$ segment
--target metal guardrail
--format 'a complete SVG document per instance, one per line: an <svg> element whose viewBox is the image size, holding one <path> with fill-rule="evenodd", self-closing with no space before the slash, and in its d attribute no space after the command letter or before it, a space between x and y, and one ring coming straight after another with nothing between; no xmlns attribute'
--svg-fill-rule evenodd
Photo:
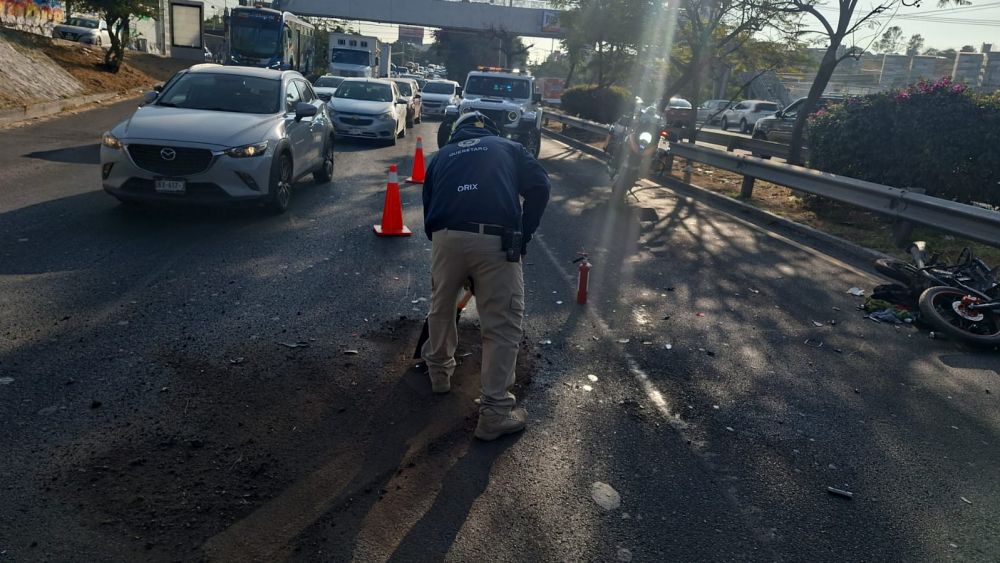
<svg viewBox="0 0 1000 563"><path fill-rule="evenodd" d="M673 143L670 150L677 156L743 175L745 179L743 192L747 192L747 178L752 191L752 180L758 179L878 212L905 223L925 225L964 238L1000 247L1000 213L925 195L918 190L896 188L782 163L773 162L746 155L738 155L685 143Z"/></svg>
<svg viewBox="0 0 1000 563"><path fill-rule="evenodd" d="M1000 212L924 195L922 188L901 189L759 158L755 156L734 154L737 149L749 151L755 155L785 157L789 146L780 144L719 133L700 131L697 137L698 141L727 147L726 152L690 143L671 143L670 151L672 155L743 175L743 182L740 197L747 200L751 197L755 180L759 179L790 188L867 209L896 219L894 238L897 245L908 241L913 224L923 225L964 238L1000 247ZM545 118L597 134L609 134L610 126L546 110ZM671 130L684 138L685 130ZM689 182L690 175L686 173L685 182Z"/></svg>
<svg viewBox="0 0 1000 563"><path fill-rule="evenodd" d="M747 138L731 134L712 131L700 130L697 134L697 141L726 147L726 151L745 150L757 156L787 158L790 146L784 144L756 139ZM571 116L550 110L546 110L544 114L545 118L587 131L596 134L606 134L610 132L611 126ZM690 130L683 128L669 128L668 130L674 138L683 139L690 139ZM807 159L808 153L803 149L802 157Z"/></svg>
<svg viewBox="0 0 1000 563"><path fill-rule="evenodd" d="M578 128L591 133L608 135L611 129L610 125L598 123L557 112L546 109L543 114L543 119L559 122L569 126Z"/></svg>

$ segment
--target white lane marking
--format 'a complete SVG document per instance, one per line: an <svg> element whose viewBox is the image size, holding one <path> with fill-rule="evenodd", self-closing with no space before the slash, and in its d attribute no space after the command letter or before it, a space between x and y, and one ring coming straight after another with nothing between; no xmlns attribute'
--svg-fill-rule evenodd
<svg viewBox="0 0 1000 563"><path fill-rule="evenodd" d="M688 425L680 417L679 413L673 412L669 404L662 393L658 390L645 371L641 369L637 360L626 350L622 349L622 353L626 360L629 370L642 387L648 399L671 425L680 430L686 429ZM552 264L573 289L574 278L568 270L562 266L555 255L543 240L541 235L532 238L544 252ZM612 336L612 332L609 326L605 321L595 310L592 306L585 306L586 314L595 325L601 333L603 338L610 340Z"/></svg>

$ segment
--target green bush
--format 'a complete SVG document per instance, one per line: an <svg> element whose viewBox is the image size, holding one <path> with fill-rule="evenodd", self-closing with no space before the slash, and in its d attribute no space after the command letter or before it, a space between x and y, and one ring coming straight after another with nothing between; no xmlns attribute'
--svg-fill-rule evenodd
<svg viewBox="0 0 1000 563"><path fill-rule="evenodd" d="M578 85L565 90L561 98L561 108L569 114L601 123L609 124L614 122L625 112L631 109L633 102L632 92L624 88L616 86L601 88L595 85Z"/></svg>
<svg viewBox="0 0 1000 563"><path fill-rule="evenodd" d="M923 188L930 195L963 202L980 202L1000 206L1000 96L976 94L946 77L933 82L923 81L902 90L889 91L852 99L816 114L810 121L810 163L813 168L900 188Z"/></svg>

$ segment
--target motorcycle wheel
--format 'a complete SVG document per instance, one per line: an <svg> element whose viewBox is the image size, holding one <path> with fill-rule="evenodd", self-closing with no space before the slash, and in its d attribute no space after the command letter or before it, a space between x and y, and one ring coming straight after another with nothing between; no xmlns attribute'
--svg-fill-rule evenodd
<svg viewBox="0 0 1000 563"><path fill-rule="evenodd" d="M920 280L920 274L918 269L913 265L901 260L891 259L877 259L874 264L876 270L882 274L909 287L910 287Z"/></svg>
<svg viewBox="0 0 1000 563"><path fill-rule="evenodd" d="M627 205L627 201L630 190L635 183L636 177L636 173L632 171L628 170L619 172L615 181L612 186L612 204L618 206L623 206Z"/></svg>
<svg viewBox="0 0 1000 563"><path fill-rule="evenodd" d="M1000 312L993 310L968 311L961 306L961 300L969 294L963 290L946 286L936 286L928 289L922 293L919 299L919 307L924 319L930 324L953 337L961 339L978 346L992 347L1000 345Z"/></svg>

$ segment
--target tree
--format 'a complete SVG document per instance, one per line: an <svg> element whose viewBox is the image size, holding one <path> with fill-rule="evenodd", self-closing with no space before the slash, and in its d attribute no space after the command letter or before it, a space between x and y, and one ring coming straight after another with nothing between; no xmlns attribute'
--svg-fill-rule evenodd
<svg viewBox="0 0 1000 563"><path fill-rule="evenodd" d="M863 47L855 46L845 48L844 41L860 30L875 23L881 15L902 5L911 6L918 4L920 0L879 0L867 10L857 11L860 0L837 0L832 5L837 11L836 18L831 18L821 12L828 5L822 0L778 0L778 9L789 14L798 14L819 27L802 26L797 32L801 35L817 35L827 44L816 75L806 100L800 108L792 134L788 162L795 164L801 162L802 141L805 124L818 100L823 93L839 63L849 57L859 58L864 51ZM967 4L969 0L938 0L938 6L958 5Z"/></svg>
<svg viewBox="0 0 1000 563"><path fill-rule="evenodd" d="M920 34L915 34L910 37L907 43L906 52L907 56L917 56L923 47L924 43L924 37Z"/></svg>
<svg viewBox="0 0 1000 563"><path fill-rule="evenodd" d="M888 54L898 52L902 37L902 29L897 26L891 26L884 32L879 40L873 46L876 52Z"/></svg>
<svg viewBox="0 0 1000 563"><path fill-rule="evenodd" d="M638 53L643 52L644 27L658 2L651 0L555 0L555 4L565 9L559 20L567 33L563 45L569 53L570 67L567 83L571 80L577 66L589 56L588 69L594 82L601 88L621 82L629 77Z"/></svg>
<svg viewBox="0 0 1000 563"><path fill-rule="evenodd" d="M447 68L450 79L462 82L470 71L479 66L496 66L505 55L515 62L527 54L527 48L519 38L512 36L506 37L504 30L486 32L487 39L483 40L483 33L444 28L434 32L435 42L430 49L431 58L441 61Z"/></svg>
<svg viewBox="0 0 1000 563"><path fill-rule="evenodd" d="M106 51L104 65L110 72L117 73L124 61L126 44L128 45L130 37L131 21L132 17L152 17L156 15L158 10L158 0L83 0L79 3L84 8L100 15L107 24L111 43L110 48Z"/></svg>
<svg viewBox="0 0 1000 563"><path fill-rule="evenodd" d="M696 107L702 99L704 86L710 78L722 77L736 69L749 71L757 77L764 73L760 70L773 70L783 65L785 55L799 46L794 39L778 42L756 38L759 32L770 26L783 26L777 22L783 19L783 15L775 12L773 0L680 0L677 6L676 22L672 40L669 72L663 85L660 106L664 108L673 95L682 94ZM690 112L689 130L695 131L696 112ZM739 90L745 89L748 84L744 84ZM694 134L689 139L694 142Z"/></svg>

